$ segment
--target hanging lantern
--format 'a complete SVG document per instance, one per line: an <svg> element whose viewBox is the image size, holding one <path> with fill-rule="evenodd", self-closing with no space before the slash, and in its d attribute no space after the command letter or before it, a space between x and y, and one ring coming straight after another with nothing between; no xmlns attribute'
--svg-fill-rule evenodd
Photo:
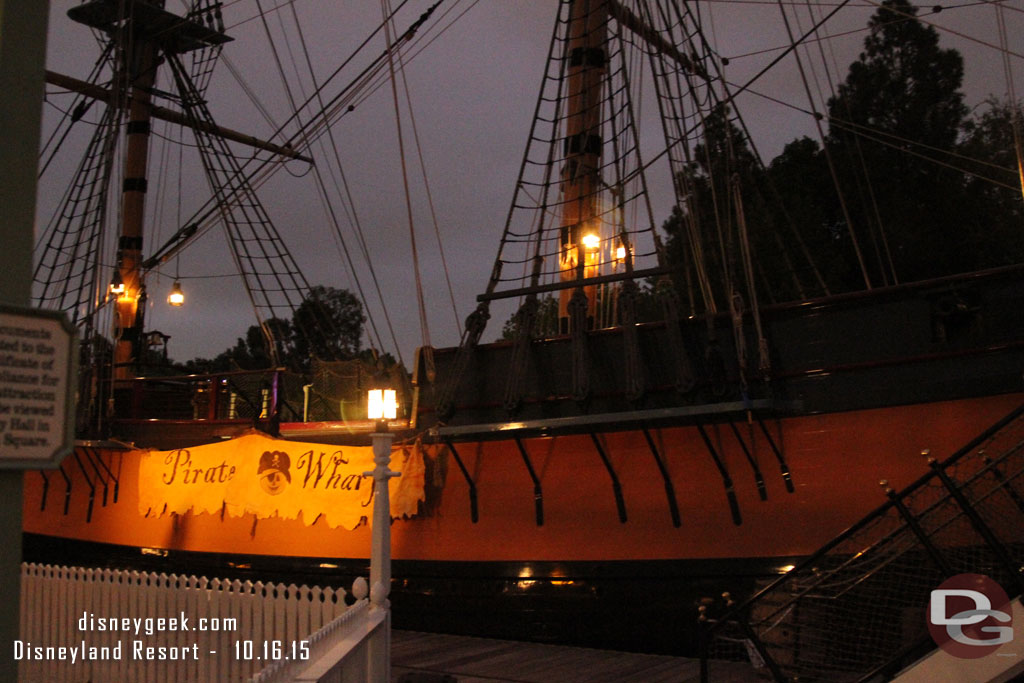
<svg viewBox="0 0 1024 683"><path fill-rule="evenodd" d="M173 306L179 307L183 305L185 298L179 281L176 280L173 284L167 299L168 303Z"/></svg>
<svg viewBox="0 0 1024 683"><path fill-rule="evenodd" d="M115 297L119 297L125 293L125 286L121 276L119 268L115 268L113 276L109 286L109 293Z"/></svg>

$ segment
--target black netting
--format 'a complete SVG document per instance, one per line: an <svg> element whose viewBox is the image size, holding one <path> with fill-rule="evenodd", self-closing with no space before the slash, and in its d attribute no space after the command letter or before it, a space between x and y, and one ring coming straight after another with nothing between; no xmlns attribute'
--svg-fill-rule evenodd
<svg viewBox="0 0 1024 683"><path fill-rule="evenodd" d="M395 389L397 393L399 419L408 416L411 409L412 389L407 374L401 365L381 366L375 363L359 359L346 361L331 361L315 360L313 364L312 382L309 388L309 421L362 420L367 418L367 393L369 389L386 387Z"/></svg>
<svg viewBox="0 0 1024 683"><path fill-rule="evenodd" d="M856 681L887 665L912 660L927 644L926 613L930 592L950 576L963 573L986 574L1012 594L1019 593L1017 569L1024 559L1024 420L1018 416L972 449L963 451L916 485L893 497L893 501L805 563L765 590L740 613L711 625L705 653L710 659L746 660L761 665L752 645L756 638L786 678L803 681Z"/></svg>

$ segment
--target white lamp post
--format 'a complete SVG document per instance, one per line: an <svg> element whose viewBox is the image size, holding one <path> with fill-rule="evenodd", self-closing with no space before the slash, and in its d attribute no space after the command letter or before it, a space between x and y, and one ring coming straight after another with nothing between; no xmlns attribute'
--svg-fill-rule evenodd
<svg viewBox="0 0 1024 683"><path fill-rule="evenodd" d="M372 604L385 607L390 588L391 571L390 564L390 506L388 480L401 474L388 469L394 435L388 431L388 420L396 418L397 404L395 390L377 390L368 391L368 417L377 421L375 431L371 436L375 467L372 472L364 472L364 476L372 476L374 480L374 502L371 535L370 596Z"/></svg>
<svg viewBox="0 0 1024 683"><path fill-rule="evenodd" d="M372 476L374 481L374 497L371 532L370 595L371 608L384 610L386 635L383 642L375 638L371 641L368 656L369 663L368 680L383 681L390 679L390 615L387 598L390 591L391 574L390 517L389 479L401 474L389 470L393 434L388 431L388 420L396 418L397 402L394 390L369 390L368 395L368 417L376 421L376 427L371 436L375 467L372 472L364 472L363 477Z"/></svg>

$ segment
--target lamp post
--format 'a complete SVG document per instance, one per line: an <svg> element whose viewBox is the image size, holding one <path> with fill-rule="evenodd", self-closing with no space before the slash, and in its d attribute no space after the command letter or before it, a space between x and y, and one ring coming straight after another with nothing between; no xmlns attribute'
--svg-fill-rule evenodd
<svg viewBox="0 0 1024 683"><path fill-rule="evenodd" d="M396 418L397 404L395 390L377 390L368 391L368 417L376 421L375 429L371 436L375 467L372 472L364 472L363 477L372 476L374 489L371 536L370 581L370 597L371 609L383 610L385 631L383 639L374 638L370 641L368 653L368 680L383 681L390 679L390 615L387 598L390 591L391 575L390 512L389 479L401 474L389 470L393 435L388 428L388 420Z"/></svg>
<svg viewBox="0 0 1024 683"><path fill-rule="evenodd" d="M390 588L391 572L389 479L401 474L389 470L392 443L394 436L388 429L388 420L396 418L397 404L395 390L378 390L368 391L368 417L376 421L375 430L371 435L375 467L372 472L364 472L363 476L372 476L374 480L374 502L371 534L370 595L372 604L385 608Z"/></svg>

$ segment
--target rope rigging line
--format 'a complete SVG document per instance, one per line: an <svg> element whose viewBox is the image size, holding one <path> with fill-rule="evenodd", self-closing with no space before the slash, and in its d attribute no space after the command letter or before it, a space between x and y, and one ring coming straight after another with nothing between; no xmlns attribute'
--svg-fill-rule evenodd
<svg viewBox="0 0 1024 683"><path fill-rule="evenodd" d="M39 306L66 311L73 324L91 316L98 304L97 284L102 278L99 272L104 243L103 225L107 211L107 203L113 172L114 150L117 144L118 123L122 110L108 107L93 134L63 201L37 244L37 254L33 280L42 286L36 298Z"/></svg>
<svg viewBox="0 0 1024 683"><path fill-rule="evenodd" d="M372 261L367 250L362 229L340 157L338 145L334 137L333 129L328 125L327 130L329 144L325 145L322 139L318 142L327 159L334 159L334 167L328 162L327 167L336 192L342 197L342 192L335 174L335 166L338 170L344 190L344 196L348 201L342 203L346 216L355 232L372 279L398 359L404 363L387 307L384 305L382 293ZM381 337L358 274L356 270L336 213L333 202L329 199L325 182L319 165L313 164L313 169L319 196L333 229L333 235L340 250L347 263L370 326L371 342L375 339L377 348L384 348ZM293 3L292 12L311 81L316 89L316 78L303 30ZM322 97L318 93L317 98L324 112ZM332 153L331 157L326 154L328 150Z"/></svg>
<svg viewBox="0 0 1024 683"><path fill-rule="evenodd" d="M266 36L280 80L292 111L297 111L296 104L289 81L285 74L276 43L273 39L262 5L261 0L255 0L258 9L262 27ZM290 45L286 40L286 47L288 47L290 54ZM280 19L280 13L275 15ZM294 3L290 2L287 4L291 5Z"/></svg>
<svg viewBox="0 0 1024 683"><path fill-rule="evenodd" d="M475 0L440 30L434 30L462 0L456 0L438 17L433 26L423 33L417 32L416 36L407 44L395 45L396 54L403 54L404 50L410 53L397 67L397 71L404 72L405 66L437 40L481 1ZM357 108L365 101L371 97L381 88L388 84L389 77L387 71L381 70L374 75L371 83L366 86L360 94L351 101L350 107ZM428 34L430 36L423 45L419 45Z"/></svg>
<svg viewBox="0 0 1024 683"><path fill-rule="evenodd" d="M63 116L54 129L50 136L40 149L39 158L43 157L61 129L65 121L69 123L54 146L45 162L41 164L36 178L41 178L45 173L70 133L75 123L81 120L95 100L85 95L77 94L70 109L62 110ZM110 43L102 52L85 81L93 85L104 67L110 62L113 43Z"/></svg>
<svg viewBox="0 0 1024 683"><path fill-rule="evenodd" d="M816 43L827 42L831 45L835 39L870 32L869 28L865 26L834 33L827 32L824 38L808 38L804 43ZM776 0L755 0L750 4L793 5L804 5L818 8L835 6L831 3L812 3L807 0L780 1ZM741 59L779 51L789 48L787 44L726 56L730 62ZM995 4L990 2L978 2L955 5L937 6L942 11L974 7ZM997 47L987 42L953 32L968 40L993 49ZM862 3L848 3L847 7L878 7L878 3L873 3L869 0ZM996 3L1007 10L1024 13L1024 9L1009 6L1004 3ZM728 3L732 2L741 3L746 0L708 0L709 2ZM906 15L900 20L922 19L917 15ZM939 24L933 24L933 28L940 30L948 30ZM1009 54L1020 57L1011 51ZM933 7L932 13L937 13Z"/></svg>
<svg viewBox="0 0 1024 683"><path fill-rule="evenodd" d="M333 116L337 115L339 104L346 97L358 92L364 86L367 75L385 65L387 56L386 52L379 55L337 94L332 97L321 111L334 108ZM328 83L334 79L362 50L382 28L382 23L366 38L360 44L327 79L316 88L314 92L297 111L293 112L271 137L276 137L294 120L298 118L302 111L313 102L314 98L319 97ZM241 164L239 168L239 174L245 174L249 186L256 188L268 179L281 165L274 159L260 159L254 156ZM198 227L191 237L182 242L193 241L214 226L218 210L215 197L211 197L198 209L192 215L187 223ZM316 129L320 127L321 120L329 122L333 115L323 116L319 114L311 122L300 126L300 131L283 144L292 146L300 140L306 140L307 146L298 149L304 151L316 137L311 137L308 129ZM402 34L402 41L409 40L429 17L433 9L429 9ZM167 257L171 256L185 244L183 243L168 252ZM408 0L402 0L395 12L399 12ZM256 166L249 170L252 165Z"/></svg>
<svg viewBox="0 0 1024 683"><path fill-rule="evenodd" d="M910 154L948 168L973 176L997 186L1015 190L1017 187L983 175L968 167L955 165L921 153L909 150L907 146L915 146L953 158L968 161L975 165L982 166L1006 173L1016 175L1017 171L986 160L968 156L953 150L939 148L925 143L900 136L894 133L829 115L827 119L830 125L836 125L865 138L894 148L903 150ZM809 116L813 116L812 112L780 99L754 89L747 89L749 93L758 97ZM737 85L730 82L729 85Z"/></svg>
<svg viewBox="0 0 1024 683"><path fill-rule="evenodd" d="M283 131L283 126L279 125L228 55L223 55L222 59L229 72L236 82L242 88L243 92L264 120L275 133L268 139L273 140L281 135Z"/></svg>
<svg viewBox="0 0 1024 683"><path fill-rule="evenodd" d="M657 102L667 147L669 163L678 206L688 208L682 218L689 248L689 262L693 265L704 309L712 313L717 311L701 236L700 213L697 207L697 191L687 170L694 165L689 142L699 142L685 131L687 121L694 121L693 131L699 126L704 131L705 117L699 102L711 98L710 88L694 82L692 71L666 59L660 53L652 52L649 57L652 65ZM671 17L665 8L659 6L658 20L665 26L669 41L677 45L686 45L692 54L699 54L693 40L694 33L688 31L677 6L673 4L675 18ZM685 114L687 99L695 103L693 114ZM648 8L644 17L653 25L655 18ZM690 310L696 311L691 290L690 295ZM702 89L708 91L703 95L699 94ZM683 153L682 159L678 153L681 148ZM675 28L683 34L677 36ZM691 272L687 269L688 279Z"/></svg>
<svg viewBox="0 0 1024 683"><path fill-rule="evenodd" d="M869 173L867 164L860 138L853 136L854 150L867 192L867 207L864 214L873 216L884 253L884 260L877 241L872 233L877 258L883 278L883 285L892 284L899 284L899 279L895 267L884 221L882 217L873 183ZM824 45L827 39L833 67L838 75L840 71L834 47L828 31L824 31L825 40L815 40L827 82L829 93L836 92L836 88L825 52ZM858 194L864 204L864 195L859 178L855 172L853 176ZM815 17L815 9L811 2L807 0L806 5L809 18ZM819 91L819 97L823 102L828 101L814 73L815 81ZM810 47L806 43L803 48L809 57ZM794 12L796 18L799 26L799 15ZM850 116L848 107L846 114Z"/></svg>
<svg viewBox="0 0 1024 683"><path fill-rule="evenodd" d="M782 199L781 193L770 175L766 173L767 166L743 116L737 108L736 117L758 167L767 180L768 186L778 207L815 279L820 291L825 295L830 294L829 289L801 233ZM711 59L712 63L728 97L720 106L724 106L728 103L733 103L735 93L730 93L728 88L734 86L726 77L722 70L726 60L722 59L717 60ZM691 4L686 4L686 12L695 25L694 30L709 57L714 53L702 30L700 18L693 15ZM796 274L796 270L790 264L790 272L796 284L797 291L803 293L803 287ZM788 250L784 249L782 251L789 263ZM773 231L776 240L781 241L781 236Z"/></svg>
<svg viewBox="0 0 1024 683"><path fill-rule="evenodd" d="M253 190L239 171L239 164L228 148L226 142L200 126L194 129L201 151L201 159L214 195L218 197L221 216L225 226L232 255L241 276L260 325L266 336L271 357L276 364L279 343L269 322L274 318L285 319L285 312L300 328L299 332L313 347L320 339L322 344L338 335L331 318L314 302L312 306L313 321L294 315L301 304L308 299L310 287ZM169 56L168 60L184 104L186 114L193 123L212 120L204 102L195 90L190 78L176 56Z"/></svg>
<svg viewBox="0 0 1024 683"><path fill-rule="evenodd" d="M559 213L550 208L548 199L552 188L551 178L555 167L554 163L555 145L547 145L547 158L543 165L544 171L541 188L541 196L531 207L519 207L516 202L520 192L533 199L528 189L521 183L517 183L514 193L512 203L507 214L501 243L499 245L499 254L503 251L507 233L511 235L511 224L515 210L519 208L532 209L533 218L530 222L529 242L526 247L526 253L533 253L529 264L523 260L522 281L526 280L529 265L529 281L531 286L537 286L541 280L544 257L542 236L545 231L545 218L550 219L552 226L559 217ZM536 137L537 125L542 119L540 115L541 108L544 103L544 90L542 86L536 105L528 140L540 140ZM548 82L556 41L558 23L556 20L555 31L552 35L542 84ZM558 63L557 88L554 102L560 102L563 90L564 59ZM496 261L495 267L490 281L487 286L488 293L492 292L498 283L500 274L500 262ZM523 177L529 162L530 144L525 147L518 177ZM524 311L524 316L531 316L535 298L527 296L525 303L520 296L520 306L525 304L530 307ZM532 320L523 320L524 336L532 332L527 326L533 325Z"/></svg>
<svg viewBox="0 0 1024 683"><path fill-rule="evenodd" d="M273 56L281 82L292 110L297 111L296 101L288 78L285 73L283 64L260 0L256 0L260 15L261 23ZM323 205L327 207L329 216L335 228L335 236L340 238L340 231L333 208L327 198L326 187L319 168L315 163L311 167L315 177L318 195ZM307 66L315 87L315 76L297 14L294 7L294 2L289 2L306 59ZM376 338L377 346L381 347L380 338L363 294L361 285L350 262L350 270L357 281L357 287L365 314L370 317L371 329ZM284 29L281 13L275 13L285 39L285 47L288 53L294 72L299 75L295 57L290 41ZM305 89L300 76L297 80L297 86L302 97L306 98ZM347 250L342 239L342 248L348 258ZM333 328L333 321L329 321L329 328ZM322 99L317 94L318 99L322 104ZM331 140L333 144L333 134Z"/></svg>
<svg viewBox="0 0 1024 683"><path fill-rule="evenodd" d="M393 53L389 48L388 52L388 66L390 74L392 95L395 115L399 153L409 231L409 235L414 272L416 296L420 321L421 331L424 347L430 347L429 327L427 321L421 274L415 232L412 204L405 153L404 140L398 96ZM390 45L391 41L390 37L389 6L388 0L381 0L381 7L385 22L385 42Z"/></svg>
<svg viewBox="0 0 1024 683"><path fill-rule="evenodd" d="M494 291L501 280L502 264L501 258L518 204L519 193L527 194L522 180L530 163L531 142L542 140L536 136L538 125L543 121L553 122L553 117L545 119L541 114L543 105L559 102L561 93L563 61L554 59L555 50L558 43L558 27L562 23L561 14L566 5L563 1L559 6L559 12L551 38L541 88L536 102L533 116L518 174L519 180L514 187L513 198L506 219L500 240L498 254L485 290L488 295ZM533 261L535 267L531 275L531 284L536 285L540 277L540 269L543 259L540 235L543 229L543 215L529 224L538 226L535 231L531 229L529 233L537 239L533 247ZM548 145L547 162L541 165L547 172L539 186L542 188L542 197L539 203L535 202L533 206L542 214L547 210L547 198L550 187L550 175L553 165L554 145ZM545 98L545 89L550 80L555 80L557 84L556 96L552 98ZM470 337L469 320L463 334L462 347L477 343ZM550 74L551 66L556 64L559 75L553 78Z"/></svg>
<svg viewBox="0 0 1024 683"><path fill-rule="evenodd" d="M398 71L401 74L406 104L408 109L411 128L416 149L429 210L431 217L436 241L454 318L455 328L461 333L461 321L459 317L452 284L432 194L429 183L427 171L415 117L406 71L402 62L401 53L398 54L399 67Z"/></svg>
<svg viewBox="0 0 1024 683"><path fill-rule="evenodd" d="M968 168L952 164L916 151L907 147L906 142L893 135L894 140L886 139L883 131L865 130L865 127L836 119L830 119L831 123L841 129L882 145L902 151L907 154L930 162L943 167L978 178L996 186L1014 190L1018 189L1015 185L1011 185L983 175ZM1016 174L1014 170L991 164L986 164L1008 173ZM948 155L968 159L970 158L959 155L950 154ZM978 160L979 164L986 162ZM943 152L945 150L934 150Z"/></svg>
<svg viewBox="0 0 1024 683"><path fill-rule="evenodd" d="M994 44L984 40L973 37L956 30L949 28L928 20L916 14L909 13L892 7L883 7L888 11L907 19L914 19L934 29L948 33L982 46L994 49L1004 54L1024 59L1024 53L1020 53ZM882 10L883 5L876 0L865 0L871 5ZM1003 2L995 3L1001 7Z"/></svg>

